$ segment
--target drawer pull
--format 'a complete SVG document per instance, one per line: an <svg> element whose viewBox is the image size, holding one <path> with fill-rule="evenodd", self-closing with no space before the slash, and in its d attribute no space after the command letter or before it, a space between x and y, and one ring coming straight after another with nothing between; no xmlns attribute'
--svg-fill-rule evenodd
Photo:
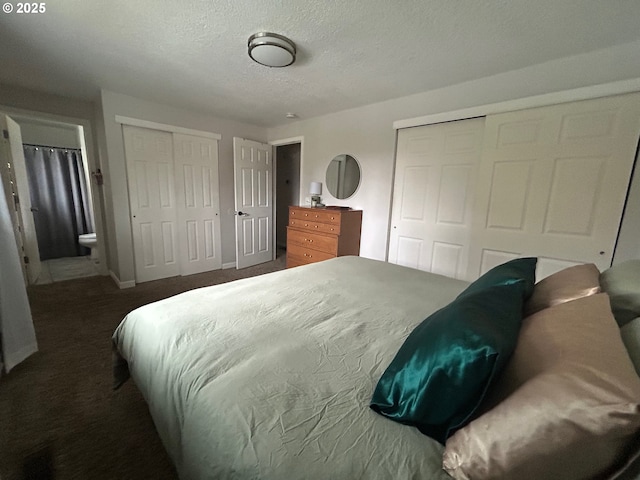
<svg viewBox="0 0 640 480"><path fill-rule="evenodd" d="M312 255L305 253L304 256L310 258L312 258Z"/></svg>
<svg viewBox="0 0 640 480"><path fill-rule="evenodd" d="M335 218L333 215L331 218L330 216L331 220L332 220L336 219Z"/></svg>
<svg viewBox="0 0 640 480"><path fill-rule="evenodd" d="M314 228L318 229L318 225L315 225Z"/></svg>
<svg viewBox="0 0 640 480"><path fill-rule="evenodd" d="M303 225L306 227L309 225L306 223Z"/></svg>

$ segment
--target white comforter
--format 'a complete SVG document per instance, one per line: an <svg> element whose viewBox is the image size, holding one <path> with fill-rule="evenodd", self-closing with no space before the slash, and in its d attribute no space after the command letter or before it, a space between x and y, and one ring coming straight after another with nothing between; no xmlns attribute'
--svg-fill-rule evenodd
<svg viewBox="0 0 640 480"><path fill-rule="evenodd" d="M115 346L127 363L132 377L146 399L161 438L182 479L450 479L441 468L442 446L411 427L398 424L374 413L368 406L375 384L412 328L427 316L448 303L467 286L465 282L360 257L340 257L333 260L192 291L139 308L128 315L113 335Z"/></svg>

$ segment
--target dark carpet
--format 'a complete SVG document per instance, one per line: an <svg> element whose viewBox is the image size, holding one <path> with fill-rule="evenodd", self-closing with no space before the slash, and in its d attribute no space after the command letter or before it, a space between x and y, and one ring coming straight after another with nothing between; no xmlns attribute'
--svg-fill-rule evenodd
<svg viewBox="0 0 640 480"><path fill-rule="evenodd" d="M120 290L109 277L93 277L29 287L29 297L40 351L0 378L0 476L3 480L44 479L177 479L176 473L160 441L143 398L131 380L117 391L112 391L111 358L111 335L118 324L128 312L142 305L195 288L221 283L283 269L285 257L281 254L276 261L241 270L230 269L144 283L133 288Z"/></svg>

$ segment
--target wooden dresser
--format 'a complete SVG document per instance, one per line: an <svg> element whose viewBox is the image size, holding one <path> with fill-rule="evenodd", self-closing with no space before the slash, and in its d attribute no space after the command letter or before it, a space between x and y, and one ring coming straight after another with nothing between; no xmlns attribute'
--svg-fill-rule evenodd
<svg viewBox="0 0 640 480"><path fill-rule="evenodd" d="M338 210L289 206L289 221L287 229L287 268L308 264L346 255L359 255L360 245L362 214L362 210Z"/></svg>

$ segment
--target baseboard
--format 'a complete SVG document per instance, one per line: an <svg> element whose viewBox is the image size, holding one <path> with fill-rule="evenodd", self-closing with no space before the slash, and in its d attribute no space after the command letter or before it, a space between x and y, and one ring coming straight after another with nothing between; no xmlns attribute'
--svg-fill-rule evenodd
<svg viewBox="0 0 640 480"><path fill-rule="evenodd" d="M134 280L122 282L116 275L113 271L109 270L109 274L116 284L120 289L132 288L136 285Z"/></svg>
<svg viewBox="0 0 640 480"><path fill-rule="evenodd" d="M222 269L228 269L235 268L236 266L236 262L228 262L230 263L225 263L222 265Z"/></svg>

